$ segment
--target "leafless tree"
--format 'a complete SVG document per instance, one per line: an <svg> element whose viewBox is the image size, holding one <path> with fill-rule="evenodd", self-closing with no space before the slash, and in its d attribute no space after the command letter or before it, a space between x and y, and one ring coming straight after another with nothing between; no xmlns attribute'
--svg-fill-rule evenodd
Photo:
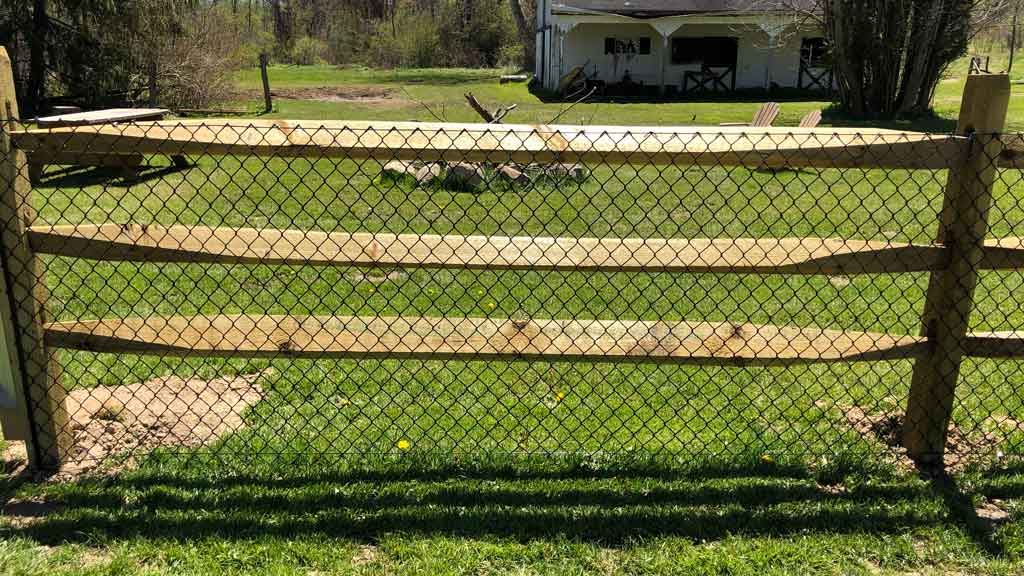
<svg viewBox="0 0 1024 576"><path fill-rule="evenodd" d="M510 11L523 47L523 67L529 70L533 68L535 53L535 40L533 31L534 29L527 17L523 7L524 3L529 5L531 15L536 11L536 0L509 0Z"/></svg>
<svg viewBox="0 0 1024 576"><path fill-rule="evenodd" d="M765 0L756 3L820 25L827 37L841 104L851 113L860 116L889 116L922 111L928 108L936 86L948 65L965 53L972 34L998 15L1002 5L1013 0Z"/></svg>

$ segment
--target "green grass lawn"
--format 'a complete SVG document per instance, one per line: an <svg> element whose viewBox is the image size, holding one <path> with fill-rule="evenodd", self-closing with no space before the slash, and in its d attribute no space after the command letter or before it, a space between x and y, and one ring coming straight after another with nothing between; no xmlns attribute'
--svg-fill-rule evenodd
<svg viewBox="0 0 1024 576"><path fill-rule="evenodd" d="M507 574L896 574L1024 572L1024 473L1015 459L963 469L952 486L928 483L896 465L888 448L855 432L842 415L851 406L873 414L903 409L911 366L907 361L809 365L784 368L460 361L329 361L177 359L69 352L60 354L66 385L78 388L135 383L170 374L202 379L274 369L261 379L265 397L245 414L245 427L201 449L160 449L111 478L5 486L13 507L0 528L0 574L114 574ZM100 174L51 175L36 193L40 219L48 223L145 222L389 232L580 236L747 237L817 236L927 242L934 234L944 175L926 171L754 171L738 168L596 166L584 182L555 181L514 189L499 184L475 194L382 179L377 162L201 157L193 168L127 184ZM159 314L260 313L725 320L916 334L927 278L923 273L855 277L414 270L384 282L367 281L366 271L315 267L102 263L48 257L46 269L55 320ZM508 122L548 122L564 105L540 102L521 85L498 85L497 72L464 70L369 71L320 67L272 67L272 84L282 88L352 85L404 87L391 102L368 104L277 99L273 118L428 120L419 99L454 122L476 120L461 96L469 89L487 104L518 104ZM955 422L969 433L1006 433L1001 451L1024 455L1023 430L1006 432L996 420L1024 421L1024 374L1018 361L966 362L956 404ZM606 124L713 124L750 119L759 102L578 105L559 122ZM983 273L973 329L1014 329L1023 325L1021 273ZM1024 236L1021 174L1005 170L997 183L992 233ZM900 124L909 129L951 125L964 79L949 79L936 94L937 118ZM784 102L778 124L791 125L822 102ZM1024 129L1023 97L1011 100L1011 129ZM994 506L1010 517L995 524L977 515ZM258 74L246 70L238 80L242 88L258 87Z"/></svg>

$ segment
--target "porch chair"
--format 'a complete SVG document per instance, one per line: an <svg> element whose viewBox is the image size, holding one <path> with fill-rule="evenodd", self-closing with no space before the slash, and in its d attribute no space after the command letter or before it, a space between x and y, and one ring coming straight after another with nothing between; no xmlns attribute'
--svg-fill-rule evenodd
<svg viewBox="0 0 1024 576"><path fill-rule="evenodd" d="M799 124L799 128L816 128L822 119L822 113L820 109L816 109L809 112L802 117Z"/></svg>
<svg viewBox="0 0 1024 576"><path fill-rule="evenodd" d="M779 114L780 108L778 104L774 102L765 102L755 114L751 122L747 123L721 123L720 126L738 126L761 127L770 127Z"/></svg>

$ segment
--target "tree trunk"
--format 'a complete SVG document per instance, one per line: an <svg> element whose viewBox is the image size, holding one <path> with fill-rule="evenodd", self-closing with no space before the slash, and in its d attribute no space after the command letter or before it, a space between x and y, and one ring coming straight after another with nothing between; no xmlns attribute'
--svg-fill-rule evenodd
<svg viewBox="0 0 1024 576"><path fill-rule="evenodd" d="M279 47L286 50L291 46L292 26L290 15L290 9L287 5L287 0L271 0L270 4L275 38Z"/></svg>
<svg viewBox="0 0 1024 576"><path fill-rule="evenodd" d="M1010 30L1009 45L1009 57L1007 67L1007 74L1010 74L1012 71L1016 46L1017 33L1018 27L1018 17L1021 3L1018 1L1014 7Z"/></svg>
<svg viewBox="0 0 1024 576"><path fill-rule="evenodd" d="M886 116L904 112L917 112L929 108L932 95L944 69L967 49L970 0L823 0L822 8L826 32L830 43L839 95L843 107L855 115Z"/></svg>
<svg viewBox="0 0 1024 576"><path fill-rule="evenodd" d="M25 113L31 115L37 115L42 112L43 100L46 95L46 55L48 24L47 9L47 0L34 0L33 5L32 28L30 39L30 65L26 100L29 106Z"/></svg>
<svg viewBox="0 0 1024 576"><path fill-rule="evenodd" d="M914 26L908 58L907 67L904 71L904 85L901 91L902 97L896 111L903 113L914 111L918 107L929 71L934 67L933 54L941 25L944 18L948 16L945 12L942 0L933 0L925 6L920 6L911 21Z"/></svg>
<svg viewBox="0 0 1024 576"><path fill-rule="evenodd" d="M523 48L523 67L527 70L532 70L534 66L535 50L535 38L532 28L528 23L523 10L520 0L509 0L509 5Z"/></svg>

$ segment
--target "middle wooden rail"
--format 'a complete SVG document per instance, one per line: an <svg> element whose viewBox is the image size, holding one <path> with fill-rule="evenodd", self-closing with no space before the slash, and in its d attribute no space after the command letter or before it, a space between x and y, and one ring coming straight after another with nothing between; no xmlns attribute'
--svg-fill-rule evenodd
<svg viewBox="0 0 1024 576"><path fill-rule="evenodd" d="M344 265L511 270L711 272L809 274L895 273L940 270L947 264L946 248L942 245L811 237L799 238L677 239L641 238L597 238L369 233L360 233L174 225L82 224L30 227L28 237L33 250L38 253L105 261L179 262L238 264ZM987 240L981 264L982 269L1014 269L1024 267L1024 239L1013 237Z"/></svg>
<svg viewBox="0 0 1024 576"><path fill-rule="evenodd" d="M819 238L695 239L470 236L425 234L359 233L218 227L102 224L34 226L29 230L29 240L36 253L101 260L122 261L265 264L344 265L477 269L712 272L831 274L922 271L935 269L943 264L943 247L892 242ZM1006 250L1001 253L1004 261L1024 261L1024 251Z"/></svg>

